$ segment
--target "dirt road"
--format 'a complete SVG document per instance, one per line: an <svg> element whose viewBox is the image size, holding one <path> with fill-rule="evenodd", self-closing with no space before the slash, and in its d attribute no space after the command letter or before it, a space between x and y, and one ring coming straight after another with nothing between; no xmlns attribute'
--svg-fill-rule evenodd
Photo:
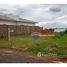
<svg viewBox="0 0 67 67"><path fill-rule="evenodd" d="M62 57L51 57L47 56L43 57L37 57L36 54L34 54L30 52L21 51L14 49L6 49L0 48L0 63L57 63L62 62L60 63L65 62L67 62L67 56L66 58Z"/></svg>
<svg viewBox="0 0 67 67"><path fill-rule="evenodd" d="M0 63L53 63L49 61L45 61L41 59L35 57L35 55L33 58L32 53L30 56L29 53L16 51L9 49L0 49Z"/></svg>

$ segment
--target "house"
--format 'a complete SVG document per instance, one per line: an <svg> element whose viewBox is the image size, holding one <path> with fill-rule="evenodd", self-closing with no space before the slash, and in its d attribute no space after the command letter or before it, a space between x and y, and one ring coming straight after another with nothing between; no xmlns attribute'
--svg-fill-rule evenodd
<svg viewBox="0 0 67 67"><path fill-rule="evenodd" d="M30 20L19 18L8 16L4 15L0 15L0 35L4 35L2 36L7 35L8 29L9 27L10 29L11 34L19 34L28 33L37 32L41 32L39 31L43 29L44 28L37 26L35 26L36 22Z"/></svg>
<svg viewBox="0 0 67 67"><path fill-rule="evenodd" d="M30 20L19 18L7 16L6 15L4 16L5 15L0 15L0 25L20 25L31 26L35 26L35 22L34 22Z"/></svg>

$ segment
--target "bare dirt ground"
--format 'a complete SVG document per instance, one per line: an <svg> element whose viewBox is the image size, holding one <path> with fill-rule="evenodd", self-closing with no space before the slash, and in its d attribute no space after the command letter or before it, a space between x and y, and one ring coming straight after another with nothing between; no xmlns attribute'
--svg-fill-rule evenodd
<svg viewBox="0 0 67 67"><path fill-rule="evenodd" d="M67 57L59 56L49 56L37 57L37 55L33 53L24 51L22 51L14 49L10 49L0 48L0 63L64 63L62 62L66 63L67 61Z"/></svg>

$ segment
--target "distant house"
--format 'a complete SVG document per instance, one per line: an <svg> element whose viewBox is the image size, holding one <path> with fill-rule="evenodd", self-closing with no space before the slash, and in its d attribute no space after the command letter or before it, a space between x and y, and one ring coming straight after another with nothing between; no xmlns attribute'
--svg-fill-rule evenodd
<svg viewBox="0 0 67 67"><path fill-rule="evenodd" d="M17 34L28 33L37 32L41 32L39 31L43 29L44 28L37 26L35 26L35 24L36 22L30 20L19 18L17 18L9 16L0 15L0 34L3 35L7 35L7 29L9 26L11 34Z"/></svg>

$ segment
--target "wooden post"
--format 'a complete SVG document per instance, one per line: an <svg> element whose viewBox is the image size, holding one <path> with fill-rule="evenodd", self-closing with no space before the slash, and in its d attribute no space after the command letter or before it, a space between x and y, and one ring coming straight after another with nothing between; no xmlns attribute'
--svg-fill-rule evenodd
<svg viewBox="0 0 67 67"><path fill-rule="evenodd" d="M9 42L10 40L10 28L8 26L8 30L6 31L8 31L8 35L7 36Z"/></svg>

